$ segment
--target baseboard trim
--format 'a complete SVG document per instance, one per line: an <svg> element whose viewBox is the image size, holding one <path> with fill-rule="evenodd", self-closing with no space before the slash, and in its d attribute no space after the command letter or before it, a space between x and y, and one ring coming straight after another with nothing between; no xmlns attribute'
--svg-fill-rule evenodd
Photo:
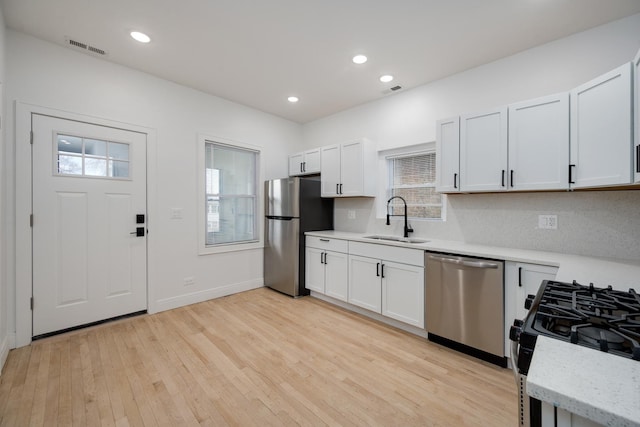
<svg viewBox="0 0 640 427"><path fill-rule="evenodd" d="M174 297L158 300L153 304L154 312L160 312L177 308L189 305L246 291L259 288L264 286L264 280L261 278L206 290L191 293Z"/></svg>
<svg viewBox="0 0 640 427"><path fill-rule="evenodd" d="M9 334L8 334L3 337L1 342L0 343L0 376L2 375L3 369L9 354L10 346L10 339Z"/></svg>

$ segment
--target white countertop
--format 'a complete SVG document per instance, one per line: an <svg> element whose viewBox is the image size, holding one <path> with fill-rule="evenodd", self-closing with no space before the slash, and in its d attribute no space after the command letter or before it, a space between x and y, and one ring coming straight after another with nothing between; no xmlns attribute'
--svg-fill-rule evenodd
<svg viewBox="0 0 640 427"><path fill-rule="evenodd" d="M527 391L530 396L607 426L640 426L640 361L630 359L543 336L538 336L527 378Z"/></svg>
<svg viewBox="0 0 640 427"><path fill-rule="evenodd" d="M306 234L321 237L349 240L378 244L406 247L429 251L446 252L464 255L498 259L508 261L528 263L559 267L556 279L560 281L570 282L574 280L586 285L592 282L595 286L604 287L610 285L617 289L626 291L632 287L640 291L640 260L634 261L596 258L551 252L508 248L465 243L457 241L437 240L421 236L411 236L427 239L427 243L407 243L375 240L364 238L373 233L356 233L331 230L307 232Z"/></svg>

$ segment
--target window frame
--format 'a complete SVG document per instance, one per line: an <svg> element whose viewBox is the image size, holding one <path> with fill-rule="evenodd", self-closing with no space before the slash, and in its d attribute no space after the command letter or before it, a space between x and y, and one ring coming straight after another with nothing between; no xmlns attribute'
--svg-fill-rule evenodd
<svg viewBox="0 0 640 427"><path fill-rule="evenodd" d="M198 255L205 255L228 252L258 249L263 248L263 234L262 229L263 225L264 207L263 193L261 184L264 180L262 175L263 167L263 155L261 147L216 136L204 134L198 134L197 141L197 189L198 193L197 216ZM206 143L212 143L255 152L257 157L256 162L255 185L256 193L255 198L256 202L255 214L256 240L222 243L208 246L206 237L207 229L207 222L206 211L207 197L205 181L206 173Z"/></svg>
<svg viewBox="0 0 640 427"><path fill-rule="evenodd" d="M387 200L391 197L392 188L391 185L392 171L390 165L392 159L395 158L409 157L424 154L436 153L435 142L430 142L409 146L401 147L394 149L379 151L380 179L379 177L380 188L377 206L377 219L386 219ZM441 193L441 214L440 218L432 218L408 217L409 220L414 221L442 222L446 221L446 217L447 195ZM391 217L390 221L400 220L400 217ZM427 186L435 188L435 180L433 184Z"/></svg>

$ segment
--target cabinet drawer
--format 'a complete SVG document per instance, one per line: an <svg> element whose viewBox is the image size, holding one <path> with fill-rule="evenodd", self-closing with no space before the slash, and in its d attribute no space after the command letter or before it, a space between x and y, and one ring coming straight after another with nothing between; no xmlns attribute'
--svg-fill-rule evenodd
<svg viewBox="0 0 640 427"><path fill-rule="evenodd" d="M349 254L379 259L422 267L424 267L424 250L406 248L394 246L378 244L372 244L352 241L349 245Z"/></svg>
<svg viewBox="0 0 640 427"><path fill-rule="evenodd" d="M332 238L328 238L312 236L306 236L306 246L338 252L347 253L348 251L348 241Z"/></svg>

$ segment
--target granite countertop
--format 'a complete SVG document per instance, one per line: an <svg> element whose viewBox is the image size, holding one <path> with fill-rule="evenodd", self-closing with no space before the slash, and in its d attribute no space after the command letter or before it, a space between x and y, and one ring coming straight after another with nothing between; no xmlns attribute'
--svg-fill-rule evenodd
<svg viewBox="0 0 640 427"><path fill-rule="evenodd" d="M538 336L527 378L527 391L530 396L607 426L640 426L640 361L630 359L543 336Z"/></svg>
<svg viewBox="0 0 640 427"><path fill-rule="evenodd" d="M640 261L608 259L590 257L550 252L490 246L477 244L470 244L463 242L432 239L422 236L412 236L426 239L427 243L410 243L376 240L364 238L372 233L357 233L331 230L307 232L306 235L371 243L405 247L429 251L444 252L510 261L552 266L559 268L556 276L556 280L569 282L576 280L582 284L592 283L597 286L604 287L610 285L620 290L627 290L631 287L640 288L638 281L640 274Z"/></svg>

